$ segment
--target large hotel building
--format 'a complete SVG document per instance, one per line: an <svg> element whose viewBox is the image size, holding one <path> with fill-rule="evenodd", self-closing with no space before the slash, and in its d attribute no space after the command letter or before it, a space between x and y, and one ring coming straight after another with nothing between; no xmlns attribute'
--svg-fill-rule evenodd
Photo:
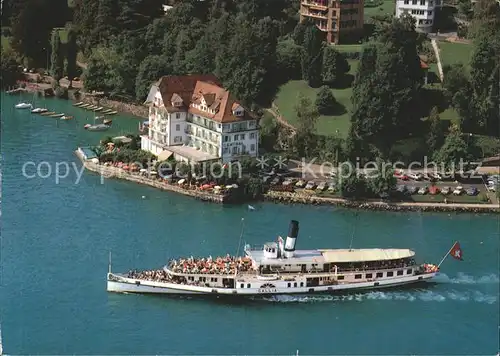
<svg viewBox="0 0 500 356"><path fill-rule="evenodd" d="M345 39L350 39L360 37L363 31L364 15L364 0L302 0L300 8L300 22L307 18L312 19L322 31L326 33L327 42L337 44Z"/></svg>

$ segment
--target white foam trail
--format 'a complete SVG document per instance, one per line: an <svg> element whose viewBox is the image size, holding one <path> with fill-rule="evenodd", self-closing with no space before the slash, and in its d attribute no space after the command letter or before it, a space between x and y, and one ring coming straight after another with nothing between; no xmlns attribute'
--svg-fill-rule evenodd
<svg viewBox="0 0 500 356"><path fill-rule="evenodd" d="M467 284L494 284L500 282L499 276L495 274L490 274L477 277L473 276L467 274L462 272L458 272L456 277L451 278L447 275L441 272L434 280L439 283Z"/></svg>
<svg viewBox="0 0 500 356"><path fill-rule="evenodd" d="M496 295L491 295L476 291L460 291L454 290L443 292L437 292L429 290L417 290L411 291L400 292L392 291L388 292L376 291L365 293L342 295L310 295L306 296L294 295L279 295L253 299L282 303L303 303L326 302L341 302L350 301L361 302L365 300L390 300L414 302L414 301L433 302L442 302L446 301L463 302L473 302L491 304L496 303L498 299Z"/></svg>

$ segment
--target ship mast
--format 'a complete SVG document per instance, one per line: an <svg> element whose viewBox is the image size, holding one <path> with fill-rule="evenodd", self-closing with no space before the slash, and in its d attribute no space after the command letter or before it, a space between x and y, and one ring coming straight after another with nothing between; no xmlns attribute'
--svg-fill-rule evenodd
<svg viewBox="0 0 500 356"><path fill-rule="evenodd" d="M241 243L244 231L244 218L241 218L241 229L239 241L238 246L238 248L236 252L235 257L237 257L238 256L241 245ZM234 278L236 279L236 278L238 271L238 266L236 265Z"/></svg>

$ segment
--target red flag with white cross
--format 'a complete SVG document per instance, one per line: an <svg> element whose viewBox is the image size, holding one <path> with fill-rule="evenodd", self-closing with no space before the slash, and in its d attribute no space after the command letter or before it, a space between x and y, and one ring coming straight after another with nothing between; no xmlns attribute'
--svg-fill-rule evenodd
<svg viewBox="0 0 500 356"><path fill-rule="evenodd" d="M461 247L458 241L453 245L453 246L450 251L450 255L455 259L463 261L463 255Z"/></svg>

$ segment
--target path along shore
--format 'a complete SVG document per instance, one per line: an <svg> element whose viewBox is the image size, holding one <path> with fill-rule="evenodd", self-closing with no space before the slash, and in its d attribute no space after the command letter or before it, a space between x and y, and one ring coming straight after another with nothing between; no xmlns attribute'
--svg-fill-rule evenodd
<svg viewBox="0 0 500 356"><path fill-rule="evenodd" d="M500 213L500 208L498 204L464 204L450 203L446 204L442 203L400 202L366 201L354 201L341 198L323 197L301 193L269 191L265 196L266 200L279 203L290 204L328 205L335 205L341 207L368 210L403 211L453 212L476 213Z"/></svg>
<svg viewBox="0 0 500 356"><path fill-rule="evenodd" d="M396 202L366 201L353 201L340 198L324 197L301 193L270 191L264 195L264 200L286 204L332 205L347 208L370 210L401 211L455 212L476 213L499 213L500 209L498 204L466 204L448 203L450 204L436 203ZM136 173L130 173L120 168L114 167L110 167L95 163L90 160L85 160L82 154L77 149L75 153L82 162L85 168L91 171L99 174L105 178L114 178L123 179L137 183L193 197L199 200L218 203L231 203L227 195L217 194L202 191L194 189L187 189L174 184L169 184L158 179L149 178Z"/></svg>

